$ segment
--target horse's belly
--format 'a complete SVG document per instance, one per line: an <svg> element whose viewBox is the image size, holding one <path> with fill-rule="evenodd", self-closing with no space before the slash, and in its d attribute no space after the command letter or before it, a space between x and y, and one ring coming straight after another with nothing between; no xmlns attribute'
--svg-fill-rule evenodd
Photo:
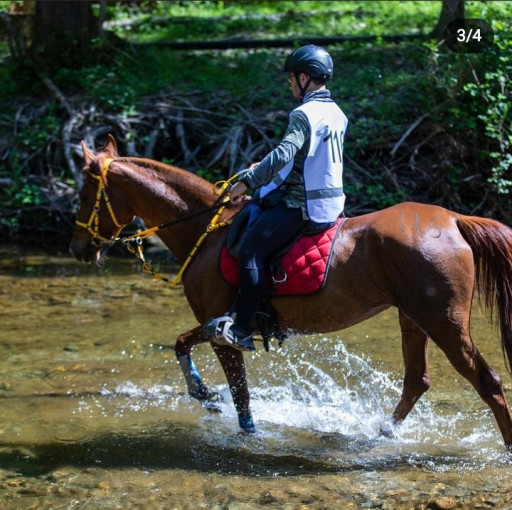
<svg viewBox="0 0 512 510"><path fill-rule="evenodd" d="M276 298L272 302L278 313L278 322L281 329L301 333L325 333L338 331L347 328L370 318L389 308L392 304L383 300L365 299L354 299L343 294L335 296L328 292L322 291L314 295L297 297Z"/></svg>

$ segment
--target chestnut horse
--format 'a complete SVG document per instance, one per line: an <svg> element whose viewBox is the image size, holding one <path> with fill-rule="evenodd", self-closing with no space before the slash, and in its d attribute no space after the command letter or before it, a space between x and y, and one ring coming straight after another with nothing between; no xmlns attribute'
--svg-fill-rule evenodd
<svg viewBox="0 0 512 510"><path fill-rule="evenodd" d="M281 329L306 334L338 331L365 320L392 306L398 308L405 370L402 395L392 416L393 423L398 424L406 417L420 397L430 386L427 349L429 338L444 352L455 369L472 384L480 396L493 412L507 448L512 449L512 418L499 377L490 367L474 345L469 330L472 299L476 285L484 303L497 317L500 327L502 348L510 366L512 362L512 229L494 220L461 215L439 207L414 203L403 203L381 211L347 219L336 240L327 281L321 292L310 295L275 297L273 303ZM218 198L211 184L190 172L147 159L118 156L115 140L110 135L107 146L96 154L82 144L85 159L84 176L76 227L70 248L77 259L87 262L97 261L103 247L138 215L150 227L170 223L157 234L180 262L184 261L207 226ZM225 314L232 302L237 291L224 281L218 271L218 256L228 228L221 228L208 235L183 275L184 293L200 325L210 317ZM226 375L242 429L253 430L243 354L234 348L211 343ZM175 349L185 374L189 392L199 399L208 399L211 394L201 380L190 357L191 347L205 341L199 325L178 337ZM242 204L230 204L221 214L224 220L240 210Z"/></svg>

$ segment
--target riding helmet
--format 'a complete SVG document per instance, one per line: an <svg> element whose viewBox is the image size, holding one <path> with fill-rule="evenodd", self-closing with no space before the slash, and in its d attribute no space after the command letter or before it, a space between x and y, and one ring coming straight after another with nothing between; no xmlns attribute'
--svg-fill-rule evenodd
<svg viewBox="0 0 512 510"><path fill-rule="evenodd" d="M321 78L325 80L332 78L333 74L333 62L331 57L325 49L319 46L313 44L309 44L299 48L287 57L284 67L284 72L304 72L308 74L313 78Z"/></svg>

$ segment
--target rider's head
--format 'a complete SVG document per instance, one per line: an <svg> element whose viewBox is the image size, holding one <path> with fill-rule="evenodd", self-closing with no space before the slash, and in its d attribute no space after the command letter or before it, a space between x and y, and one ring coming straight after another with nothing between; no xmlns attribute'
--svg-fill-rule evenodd
<svg viewBox="0 0 512 510"><path fill-rule="evenodd" d="M296 82L300 98L303 98L306 93L308 88L312 83L320 87L324 86L328 79L332 78L333 74L333 62L331 57L327 51L323 48L313 44L309 44L299 48L289 55L284 64L284 71L294 78Z"/></svg>

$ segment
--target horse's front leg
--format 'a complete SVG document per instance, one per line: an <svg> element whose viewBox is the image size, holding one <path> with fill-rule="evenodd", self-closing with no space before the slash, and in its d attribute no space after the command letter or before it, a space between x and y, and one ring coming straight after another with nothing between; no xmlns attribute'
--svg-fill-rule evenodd
<svg viewBox="0 0 512 510"><path fill-rule="evenodd" d="M250 397L247 384L243 354L239 351L228 346L222 346L212 343L213 348L220 362L226 376L238 415L239 425L245 432L254 432L255 428L249 406ZM175 346L175 352L179 363L184 375L189 395L201 401L208 401L216 400L217 394L208 389L200 376L190 355L193 346L209 341L202 335L202 326L198 326L178 336Z"/></svg>
<svg viewBox="0 0 512 510"><path fill-rule="evenodd" d="M178 336L175 346L176 357L183 372L189 395L201 401L210 401L216 399L217 394L209 390L207 386L204 384L190 355L192 347L199 344L207 341L202 334L202 327L198 326Z"/></svg>
<svg viewBox="0 0 512 510"><path fill-rule="evenodd" d="M245 431L251 433L256 431L249 405L250 401L250 397L247 382L243 353L228 346L223 346L212 343L213 348L220 362L226 376L237 413L238 413L239 426Z"/></svg>

